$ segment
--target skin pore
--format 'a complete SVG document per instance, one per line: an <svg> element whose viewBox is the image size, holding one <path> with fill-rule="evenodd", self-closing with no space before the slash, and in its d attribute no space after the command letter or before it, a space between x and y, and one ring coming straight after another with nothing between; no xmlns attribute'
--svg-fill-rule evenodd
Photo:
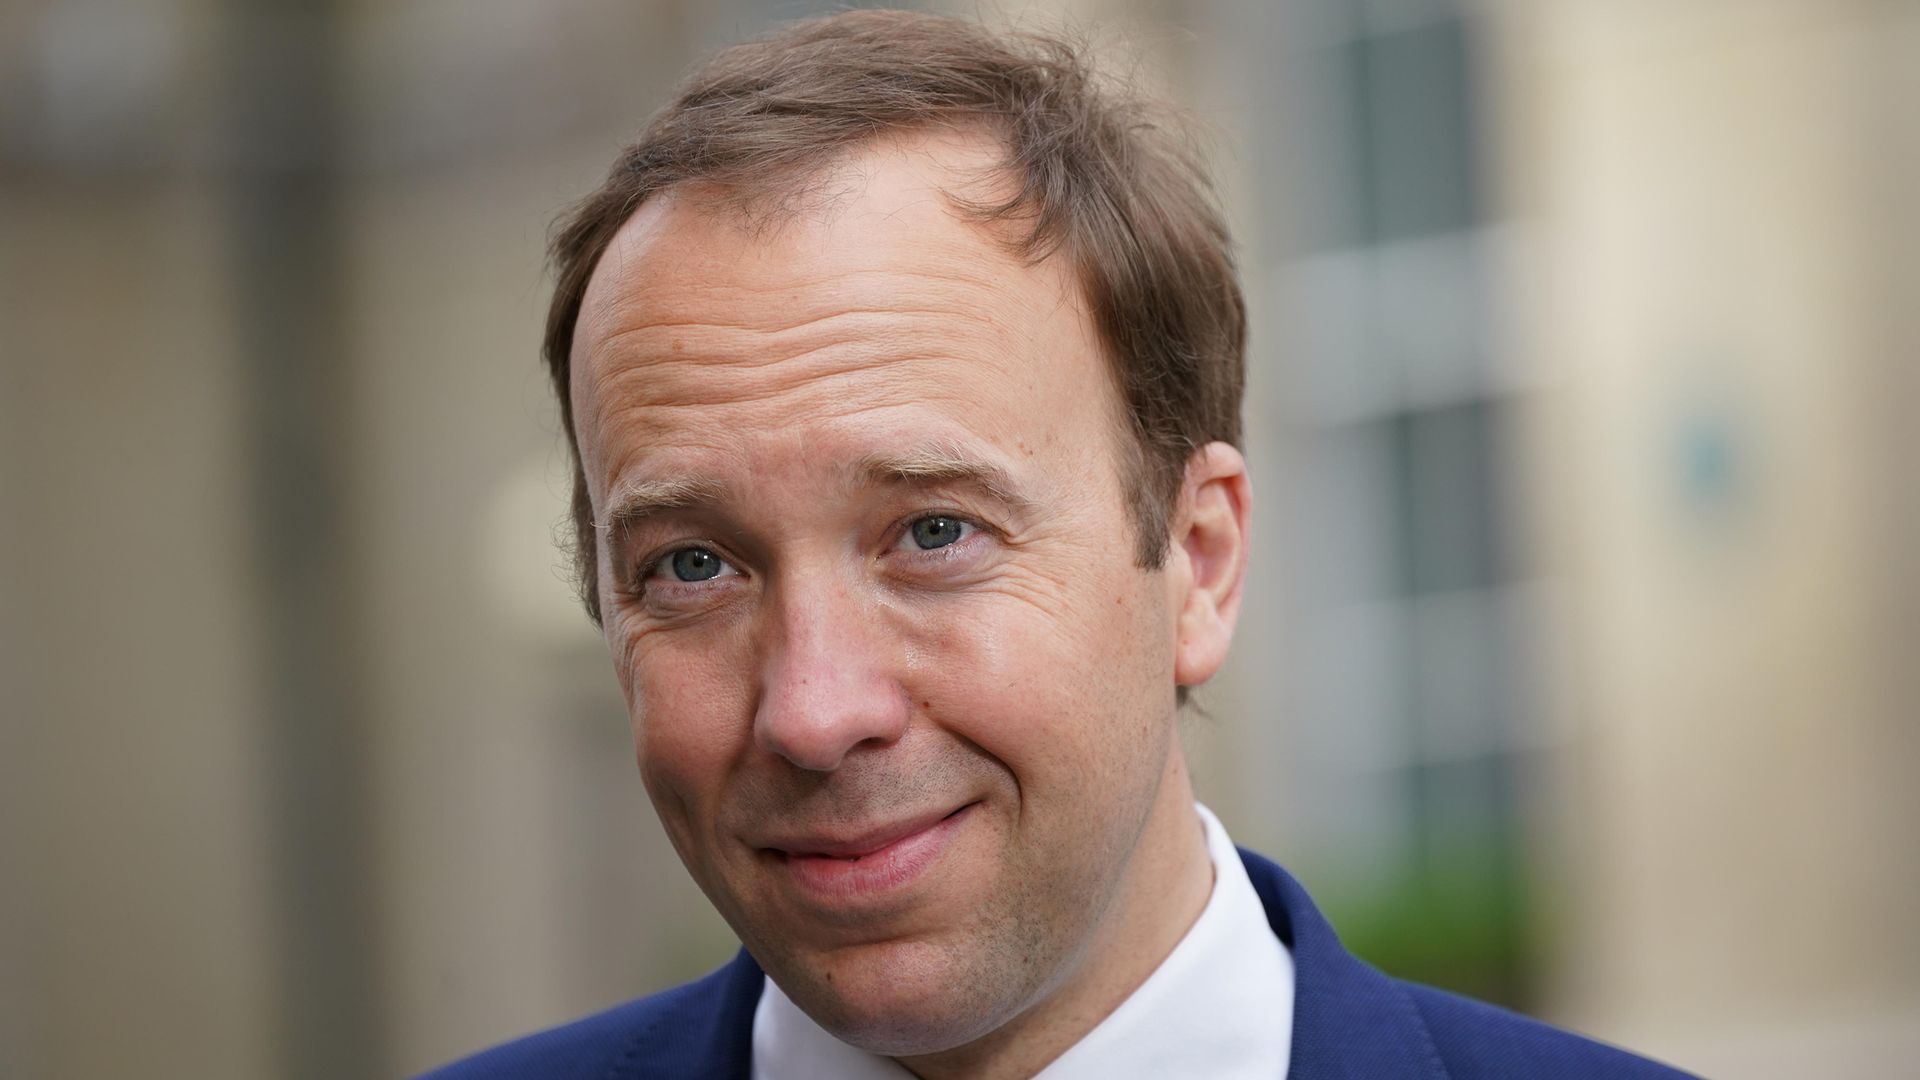
<svg viewBox="0 0 1920 1080"><path fill-rule="evenodd" d="M957 217L947 194L993 175L999 149L984 135L951 133L884 139L850 152L831 175L835 197L778 224L750 223L712 193L688 188L651 199L624 226L594 272L575 334L573 404L596 524L606 637L628 704L640 773L686 867L771 977L821 1026L924 1077L1028 1077L1078 1040L1149 976L1197 918L1211 890L1211 869L1175 727L1175 687L1205 682L1225 658L1245 570L1249 497L1241 455L1218 442L1193 453L1162 567L1140 568L1123 485L1119 394L1066 260L1024 263L988 228Z"/></svg>

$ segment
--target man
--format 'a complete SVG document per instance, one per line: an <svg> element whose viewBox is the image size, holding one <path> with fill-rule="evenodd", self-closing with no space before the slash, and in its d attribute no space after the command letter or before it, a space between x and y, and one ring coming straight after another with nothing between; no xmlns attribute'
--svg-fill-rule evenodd
<svg viewBox="0 0 1920 1080"><path fill-rule="evenodd" d="M1390 980L1346 955L1298 886L1271 862L1235 851L1219 822L1196 805L1174 726L1182 695L1219 669L1235 623L1249 548L1249 487L1238 441L1245 315L1224 232L1200 173L1153 109L1099 88L1067 47L928 16L856 11L720 54L650 126L556 240L559 279L545 346L577 464L574 504L586 604L604 630L628 704L641 774L676 850L746 949L709 978L450 1066L444 1077L1287 1077L1666 1076L1669 1070L1491 1008Z"/></svg>

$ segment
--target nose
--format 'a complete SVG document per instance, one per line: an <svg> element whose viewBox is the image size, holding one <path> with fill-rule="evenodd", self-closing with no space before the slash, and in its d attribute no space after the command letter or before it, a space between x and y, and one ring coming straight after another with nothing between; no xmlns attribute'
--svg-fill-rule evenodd
<svg viewBox="0 0 1920 1080"><path fill-rule="evenodd" d="M906 729L909 714L907 693L894 674L893 653L872 609L842 588L821 588L787 596L779 607L764 657L763 681L753 729L757 745L805 770L824 772L838 768L848 753L863 744L884 745L898 740Z"/></svg>

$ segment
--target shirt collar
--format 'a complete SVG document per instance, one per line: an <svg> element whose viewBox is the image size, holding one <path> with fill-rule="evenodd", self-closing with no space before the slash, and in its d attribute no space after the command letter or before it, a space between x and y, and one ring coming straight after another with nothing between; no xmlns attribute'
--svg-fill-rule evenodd
<svg viewBox="0 0 1920 1080"><path fill-rule="evenodd" d="M1295 988L1293 958L1272 931L1261 899L1223 826L1207 808L1197 805L1214 871L1214 885L1201 915L1159 967L1113 1013L1037 1075L1036 1080L1087 1080L1120 1076L1203 1075L1211 1077L1285 1077L1289 1057ZM800 1080L827 1075L856 1080L902 1080L912 1075L895 1062L843 1043L811 1020L768 978L754 1015L752 1069L753 1080Z"/></svg>

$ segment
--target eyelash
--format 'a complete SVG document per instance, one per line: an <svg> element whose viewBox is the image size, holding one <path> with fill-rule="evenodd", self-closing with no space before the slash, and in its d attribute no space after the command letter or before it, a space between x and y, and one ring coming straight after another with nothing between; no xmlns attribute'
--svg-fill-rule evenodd
<svg viewBox="0 0 1920 1080"><path fill-rule="evenodd" d="M671 587L699 587L705 583L680 581L664 576L671 572L664 567L668 560L681 552L695 549L708 551L734 571L734 575L718 575L709 581L731 576L744 576L737 562L720 545L700 541L696 542L680 542L656 552L640 562L634 575L632 590L636 595L642 594L648 585L663 580ZM918 549L918 554L936 558L952 558L950 553L964 546L971 546L972 538L979 534L994 534L996 530L971 516L954 510L920 510L901 520L889 529L886 550L892 552L911 535L912 526L919 521L935 518L945 518L958 522L970 530L951 544L931 549Z"/></svg>
<svg viewBox="0 0 1920 1080"><path fill-rule="evenodd" d="M950 558L951 554L964 547L970 547L974 542L973 537L980 535L997 536L999 531L974 516L951 509L931 509L918 511L898 522L889 532L890 538L887 550L892 551L911 535L912 526L919 521L936 518L950 519L963 525L968 531L951 544L932 549L918 549L918 553L935 558Z"/></svg>

